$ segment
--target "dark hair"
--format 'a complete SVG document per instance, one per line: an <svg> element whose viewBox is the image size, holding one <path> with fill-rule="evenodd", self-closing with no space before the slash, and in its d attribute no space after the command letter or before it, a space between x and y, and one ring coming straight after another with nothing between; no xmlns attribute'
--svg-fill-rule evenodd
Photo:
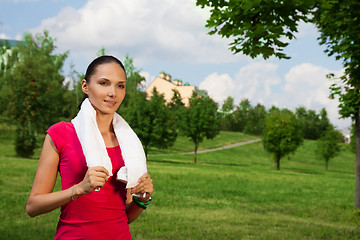
<svg viewBox="0 0 360 240"><path fill-rule="evenodd" d="M88 82L90 81L90 79L95 72L98 66L103 64L110 63L117 63L124 71L126 76L126 71L124 66L120 60L113 56L108 55L104 55L99 57L98 57L91 62L87 68L84 79ZM86 94L84 94L84 96L79 106L78 105L78 109L80 109L82 102L89 96Z"/></svg>
<svg viewBox="0 0 360 240"><path fill-rule="evenodd" d="M120 66L124 71L126 75L126 72L124 66L120 60L113 56L107 55L103 55L105 56L101 56L93 60L89 65L86 71L85 77L84 78L87 82L90 81L91 76L95 73L97 67L100 65L113 62L119 64Z"/></svg>

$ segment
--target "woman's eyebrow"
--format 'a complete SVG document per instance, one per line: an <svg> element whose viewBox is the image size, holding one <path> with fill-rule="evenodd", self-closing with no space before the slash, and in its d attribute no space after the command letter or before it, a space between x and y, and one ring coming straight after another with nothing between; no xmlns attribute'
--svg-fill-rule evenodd
<svg viewBox="0 0 360 240"><path fill-rule="evenodd" d="M101 80L110 81L110 80L104 77L101 77L97 80Z"/></svg>
<svg viewBox="0 0 360 240"><path fill-rule="evenodd" d="M103 80L108 82L112 81L111 80L105 77L101 77L97 80ZM121 80L116 83L126 83L126 80Z"/></svg>

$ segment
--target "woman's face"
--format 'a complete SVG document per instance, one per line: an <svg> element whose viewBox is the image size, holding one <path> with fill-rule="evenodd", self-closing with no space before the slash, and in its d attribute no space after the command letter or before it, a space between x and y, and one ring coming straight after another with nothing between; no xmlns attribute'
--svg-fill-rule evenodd
<svg viewBox="0 0 360 240"><path fill-rule="evenodd" d="M88 82L84 79L82 82L82 89L84 93L88 95L89 100L98 113L105 114L113 114L119 107L123 100L125 96L126 88L126 75L124 71L119 64L113 62L107 63L97 66L94 73L88 81Z"/></svg>

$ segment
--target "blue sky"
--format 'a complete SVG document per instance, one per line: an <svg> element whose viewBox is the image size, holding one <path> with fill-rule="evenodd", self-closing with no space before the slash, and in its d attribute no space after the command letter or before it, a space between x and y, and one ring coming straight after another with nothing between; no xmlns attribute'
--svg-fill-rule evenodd
<svg viewBox="0 0 360 240"><path fill-rule="evenodd" d="M342 70L342 63L326 55L316 39L319 35L315 27L309 24L300 23L296 40L292 40L285 50L287 54L291 56L291 60L279 60L272 58L268 60L252 59L241 54L233 55L228 49L229 40L207 34L208 30L204 26L209 15L208 11L195 6L195 0L176 1L172 0L134 0L130 1L120 0L0 0L0 38L13 39L21 39L24 32L41 33L43 29L49 30L51 36L56 37L57 52L71 51L63 74L68 75L70 62L74 64L77 71L84 72L89 62L93 59L100 48L104 47L108 53L123 59L127 53L134 59L135 66L140 69L148 84L163 70L174 77L207 90L210 96L221 105L228 96L233 96L237 105L243 98L248 98L253 105L260 103L268 108L274 105L291 109L301 106L318 111L322 108L326 108L331 122L343 131L350 126L350 120L340 120L337 111L338 101L328 99L330 82L324 77L330 72L340 74Z"/></svg>

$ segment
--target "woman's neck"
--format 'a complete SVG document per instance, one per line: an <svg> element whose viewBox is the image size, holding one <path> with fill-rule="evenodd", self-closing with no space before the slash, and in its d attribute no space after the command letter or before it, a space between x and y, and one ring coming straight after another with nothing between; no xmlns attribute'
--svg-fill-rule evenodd
<svg viewBox="0 0 360 240"><path fill-rule="evenodd" d="M114 131L112 123L113 119L113 115L102 115L97 113L96 115L96 119L99 130L102 133L100 134L105 134L110 132L114 132Z"/></svg>

